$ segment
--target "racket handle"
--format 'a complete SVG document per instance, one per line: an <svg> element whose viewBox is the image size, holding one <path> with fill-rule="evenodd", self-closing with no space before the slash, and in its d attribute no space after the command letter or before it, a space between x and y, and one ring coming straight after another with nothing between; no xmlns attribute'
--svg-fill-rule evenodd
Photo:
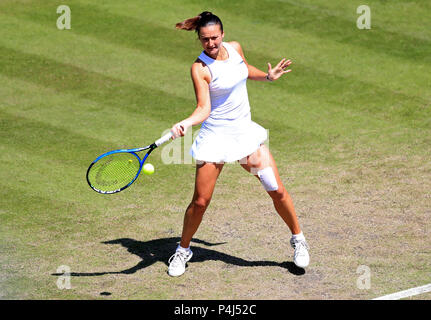
<svg viewBox="0 0 431 320"><path fill-rule="evenodd" d="M159 139L155 141L155 144L157 147L161 145L162 144L163 144L168 141L172 138L172 132L170 132L166 134Z"/></svg>

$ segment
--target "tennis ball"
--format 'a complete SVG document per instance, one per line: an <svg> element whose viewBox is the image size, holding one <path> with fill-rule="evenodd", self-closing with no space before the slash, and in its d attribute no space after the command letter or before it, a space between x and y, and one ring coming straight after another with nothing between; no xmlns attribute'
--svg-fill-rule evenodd
<svg viewBox="0 0 431 320"><path fill-rule="evenodd" d="M150 175L154 173L154 166L152 164L148 163L146 163L143 167L143 171L145 174Z"/></svg>

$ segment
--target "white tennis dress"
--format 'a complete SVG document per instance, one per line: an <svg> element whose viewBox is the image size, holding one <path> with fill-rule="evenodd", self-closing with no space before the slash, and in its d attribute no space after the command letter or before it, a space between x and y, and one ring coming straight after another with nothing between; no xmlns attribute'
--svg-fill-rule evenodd
<svg viewBox="0 0 431 320"><path fill-rule="evenodd" d="M215 60L211 58L202 51L198 58L205 63L209 69L211 74L211 80L209 87L211 102L211 111L209 116L202 124L199 133L192 146L190 153L195 159L200 161L221 163L239 160L253 153L267 138L267 133L265 129L251 120L251 116L246 83L248 76L248 70L246 65L242 58L236 50L230 44L223 42L222 44L227 51L229 56L227 60Z"/></svg>

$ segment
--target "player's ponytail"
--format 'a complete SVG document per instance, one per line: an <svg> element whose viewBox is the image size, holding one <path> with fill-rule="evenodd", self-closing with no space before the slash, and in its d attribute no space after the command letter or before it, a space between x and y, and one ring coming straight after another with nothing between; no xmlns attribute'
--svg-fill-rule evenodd
<svg viewBox="0 0 431 320"><path fill-rule="evenodd" d="M191 18L185 20L176 24L176 29L191 31L192 30L196 30L198 23L199 19L200 21L200 17L198 14L198 16Z"/></svg>
<svg viewBox="0 0 431 320"><path fill-rule="evenodd" d="M210 12L206 11L203 12L197 16L185 20L176 24L176 28L178 29L185 30L189 31L194 30L199 34L200 27L204 27L210 25L220 25L221 30L223 33L223 26L221 20L215 15Z"/></svg>

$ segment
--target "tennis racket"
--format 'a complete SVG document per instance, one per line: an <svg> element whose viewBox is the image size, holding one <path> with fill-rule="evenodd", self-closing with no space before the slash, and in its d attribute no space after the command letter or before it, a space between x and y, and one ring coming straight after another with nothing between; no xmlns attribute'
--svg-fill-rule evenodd
<svg viewBox="0 0 431 320"><path fill-rule="evenodd" d="M144 163L153 150L162 144L166 142L172 137L172 133L170 132L148 146L142 148L113 150L103 154L96 158L90 165L86 174L86 178L89 185L94 191L104 194L111 194L120 192L130 186L138 177L143 167ZM149 150L141 160L137 153L145 150Z"/></svg>

